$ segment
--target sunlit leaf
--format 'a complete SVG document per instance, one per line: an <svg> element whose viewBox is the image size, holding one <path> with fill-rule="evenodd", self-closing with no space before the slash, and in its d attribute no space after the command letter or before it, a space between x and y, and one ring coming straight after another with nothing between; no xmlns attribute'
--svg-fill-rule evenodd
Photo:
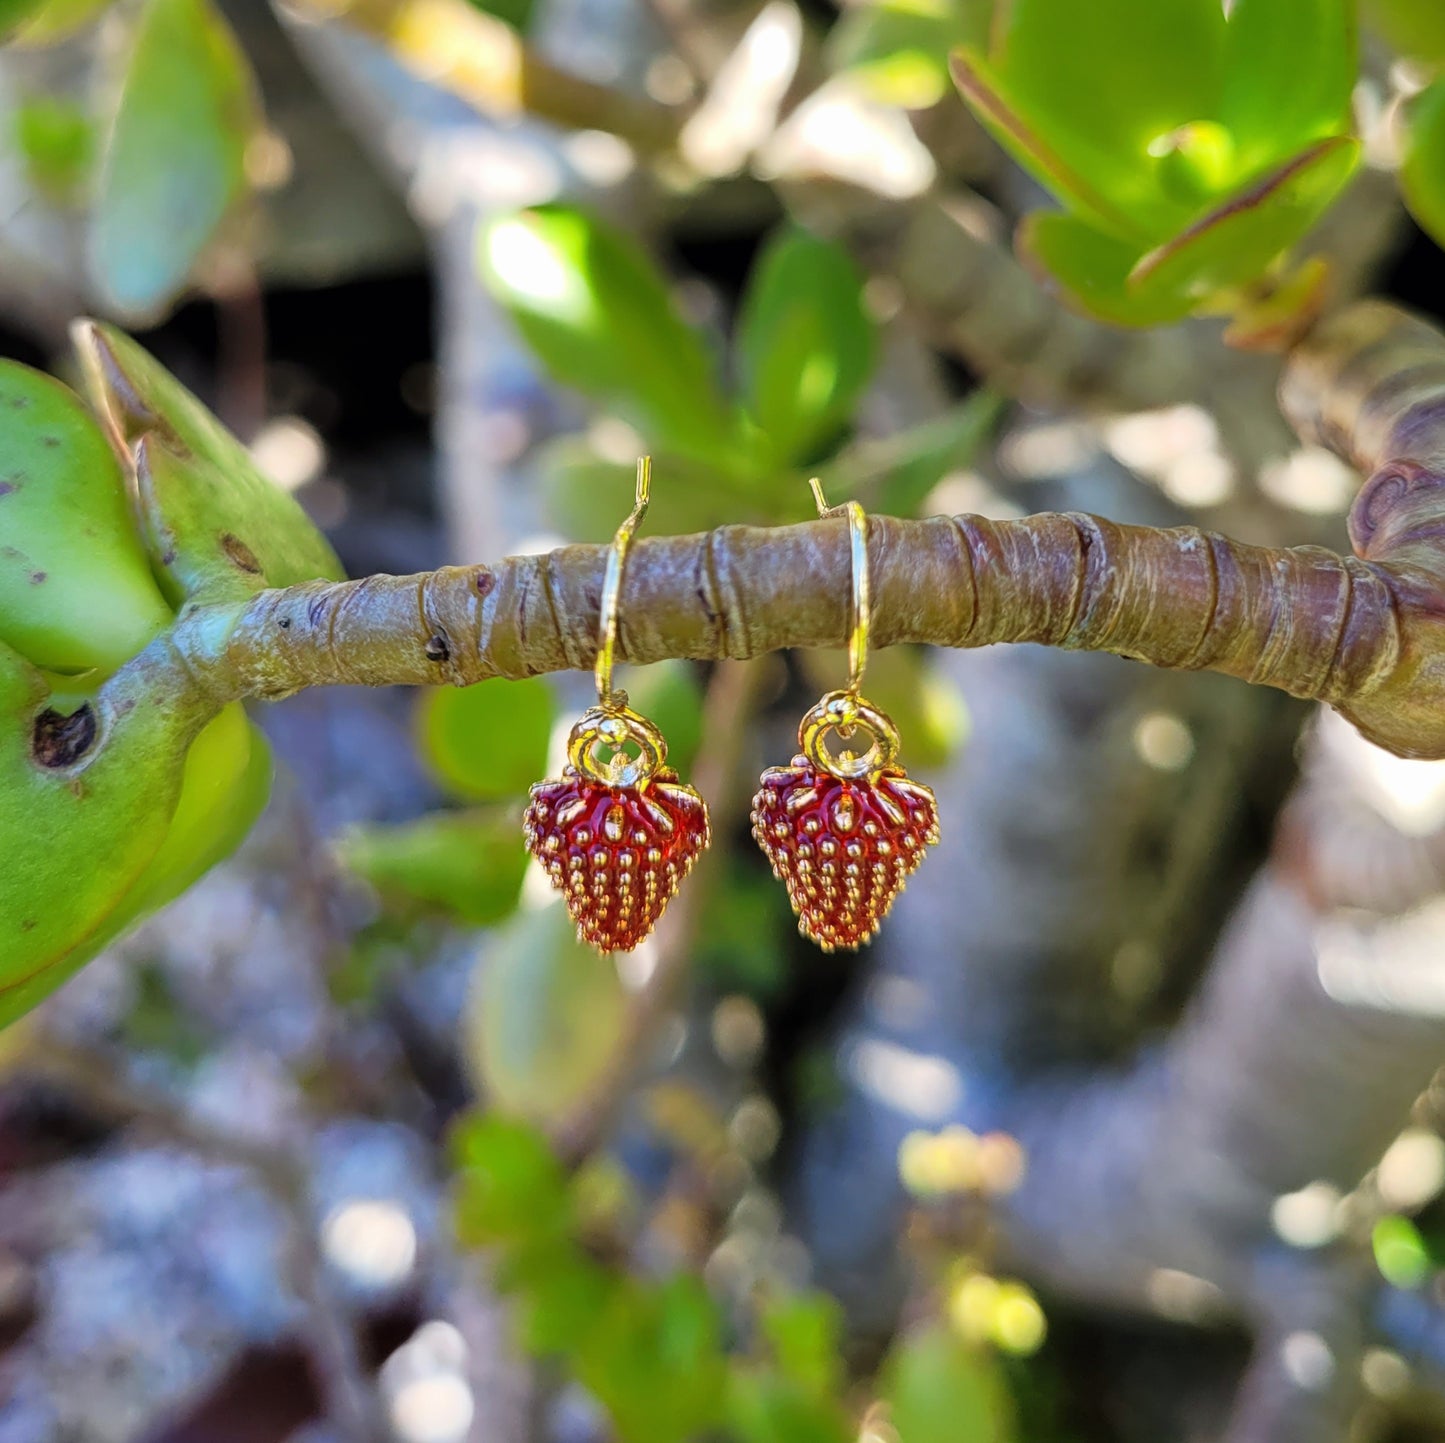
<svg viewBox="0 0 1445 1443"><path fill-rule="evenodd" d="M75 394L52 378L12 362L0 361L0 638L36 664L54 671L112 670L135 654L171 621L171 614L154 582L127 503L122 474L97 424Z"/></svg>
<svg viewBox="0 0 1445 1443"><path fill-rule="evenodd" d="M515 911L527 863L517 813L509 811L439 812L406 823L357 827L340 842L340 856L345 864L403 910L439 910L473 925L491 925Z"/></svg>
<svg viewBox="0 0 1445 1443"><path fill-rule="evenodd" d="M1251 281L1265 272L1272 260L1302 237L1346 184L1359 161L1360 143L1345 136L1321 141L1190 226L1186 231L1144 257L1129 275L1129 287L1142 295L1183 294L1198 298Z"/></svg>
<svg viewBox="0 0 1445 1443"><path fill-rule="evenodd" d="M772 240L755 265L743 300L737 342L745 399L754 421L764 431L780 461L803 462L845 424L874 366L876 346L875 327L863 308L863 279L842 248L797 230L785 230Z"/></svg>
<svg viewBox="0 0 1445 1443"><path fill-rule="evenodd" d="M880 0L876 3L846 7L828 37L827 56L831 72L848 71L862 79L870 93L885 102L921 110L938 103L948 90L947 57L954 46L986 44L990 7L971 0Z"/></svg>
<svg viewBox="0 0 1445 1443"><path fill-rule="evenodd" d="M649 447L722 463L739 445L738 430L716 384L712 362L698 334L682 321L655 266L630 239L592 215L564 206L547 206L503 217L484 227L479 236L479 262L484 282L511 313L525 339L556 378L612 406L639 429Z"/></svg>
<svg viewBox="0 0 1445 1443"><path fill-rule="evenodd" d="M1083 221L1065 213L1038 211L1023 218L1015 240L1020 257L1044 285L1080 311L1119 326L1152 326L1184 319L1194 306L1191 297L1164 284L1130 286L1130 276L1140 259L1138 246L1117 240Z"/></svg>
<svg viewBox="0 0 1445 1443"><path fill-rule="evenodd" d="M436 687L421 695L417 717L421 753L444 786L466 799L500 799L524 797L530 784L543 779L556 704L551 686L540 677L515 680L487 680L465 688Z"/></svg>
<svg viewBox="0 0 1445 1443"><path fill-rule="evenodd" d="M38 8L32 7L30 16L13 36L13 42L18 48L54 45L72 36L96 19L110 4L112 0L41 0Z"/></svg>
<svg viewBox="0 0 1445 1443"><path fill-rule="evenodd" d="M1440 246L1445 247L1445 78L1435 82L1411 102L1408 112L1408 127L1405 155L1400 175L1402 190L1412 215Z"/></svg>
<svg viewBox="0 0 1445 1443"><path fill-rule="evenodd" d="M152 315L183 288L197 262L245 191L244 154L259 125L256 91L245 57L220 14L205 0L146 0L126 69L119 107L102 165L90 249L91 270L98 286L116 308L135 317Z"/></svg>
<svg viewBox="0 0 1445 1443"><path fill-rule="evenodd" d="M1229 18L1223 96L1219 118L1234 138L1241 180L1278 157L1302 150L1324 137L1350 132L1351 97L1357 74L1353 0L1236 0Z"/></svg>
<svg viewBox="0 0 1445 1443"><path fill-rule="evenodd" d="M592 1092L616 1056L627 1001L613 964L580 941L561 902L520 913L484 950L466 1019L467 1057L495 1107L539 1122L560 1119Z"/></svg>
<svg viewBox="0 0 1445 1443"><path fill-rule="evenodd" d="M344 574L330 545L293 496L261 475L244 446L187 390L138 344L113 327L85 322L77 328L76 339L91 398L111 428L127 464L135 465L142 530L156 569L171 599L230 597L316 579L340 580Z"/></svg>

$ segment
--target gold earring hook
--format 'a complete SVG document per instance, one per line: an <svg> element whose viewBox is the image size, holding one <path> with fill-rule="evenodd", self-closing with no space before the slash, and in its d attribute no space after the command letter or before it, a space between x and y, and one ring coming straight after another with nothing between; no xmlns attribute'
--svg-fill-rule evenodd
<svg viewBox="0 0 1445 1443"><path fill-rule="evenodd" d="M860 503L854 500L831 507L827 503L820 479L814 476L808 483L822 518L846 515L849 524L851 567L852 609L848 647L850 672L848 694L855 699L859 697L867 658L867 651L871 622L871 598L868 547L868 519Z"/></svg>
<svg viewBox="0 0 1445 1443"><path fill-rule="evenodd" d="M650 502L651 476L651 457L643 456L637 461L634 508L615 533L607 563L600 606L599 640L594 672L600 707L607 709L626 708L626 695L612 690L612 675L617 636L619 603L626 562L634 534L646 513Z"/></svg>

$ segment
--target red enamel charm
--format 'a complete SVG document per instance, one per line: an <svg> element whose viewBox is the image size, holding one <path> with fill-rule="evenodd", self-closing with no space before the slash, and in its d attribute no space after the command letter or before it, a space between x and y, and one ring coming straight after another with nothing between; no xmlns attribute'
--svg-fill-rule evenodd
<svg viewBox="0 0 1445 1443"><path fill-rule="evenodd" d="M632 713L589 713L573 732L572 760L559 779L534 784L524 818L524 835L529 852L542 863L553 886L562 892L581 939L604 953L632 950L649 934L711 837L707 809L700 795L661 762L666 748L649 724ZM639 728L649 728L645 738L659 748L634 762L620 751L609 764L596 762L595 743L619 744L608 728L615 723L623 740L639 741Z"/></svg>
<svg viewBox="0 0 1445 1443"><path fill-rule="evenodd" d="M799 734L804 750L789 766L766 770L753 801L753 834L788 891L802 933L827 951L859 947L874 936L908 877L939 837L936 802L930 788L913 781L893 762L898 736L886 716L846 693L833 693L806 717ZM836 730L845 737L856 727L872 732L874 745L862 758L847 752L832 758L821 745L824 731Z"/></svg>

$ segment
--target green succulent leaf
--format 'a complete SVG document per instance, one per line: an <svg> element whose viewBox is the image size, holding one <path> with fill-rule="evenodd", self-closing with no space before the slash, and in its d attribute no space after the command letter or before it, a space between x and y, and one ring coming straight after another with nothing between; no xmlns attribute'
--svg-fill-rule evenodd
<svg viewBox="0 0 1445 1443"><path fill-rule="evenodd" d="M8 39L25 25L42 6L45 0L0 0L0 41Z"/></svg>
<svg viewBox="0 0 1445 1443"><path fill-rule="evenodd" d="M176 899L237 849L254 826L269 799L273 770L270 749L263 734L249 721L242 703L231 703L206 725L187 752L180 796L162 845L106 927L107 938L117 936L139 919Z"/></svg>
<svg viewBox="0 0 1445 1443"><path fill-rule="evenodd" d="M996 70L978 49L967 45L952 53L950 66L954 81L980 122L1025 170L1076 214L1111 234L1144 242L1148 228L1131 211L1132 200L1149 189L1131 178L1131 166L1099 150L1083 136L1056 132L1023 111Z"/></svg>
<svg viewBox="0 0 1445 1443"><path fill-rule="evenodd" d="M626 997L612 962L582 943L561 901L521 913L488 943L479 966L465 1024L466 1056L492 1104L508 1113L543 1122L563 1118L595 1089L618 1053L626 1010Z"/></svg>
<svg viewBox="0 0 1445 1443"><path fill-rule="evenodd" d="M1413 100L1408 111L1408 130L1405 155L1400 177L1405 200L1414 218L1439 246L1445 247L1445 78L1436 81Z"/></svg>
<svg viewBox="0 0 1445 1443"><path fill-rule="evenodd" d="M1020 257L1046 287L1055 290L1079 310L1115 325L1146 327L1182 320L1193 308L1194 301L1180 290L1161 285L1130 285L1130 276L1142 256L1138 247L1104 233L1082 220L1062 212L1035 212L1023 218L1015 240Z"/></svg>
<svg viewBox="0 0 1445 1443"><path fill-rule="evenodd" d="M0 362L0 639L37 665L55 672L112 671L139 651L171 621L171 613L155 584L127 503L122 475L98 425L75 394L52 378L12 362Z"/></svg>
<svg viewBox="0 0 1445 1443"><path fill-rule="evenodd" d="M1237 0L1229 17L1220 120L1234 138L1238 178L1244 181L1264 167L1325 138L1351 132L1351 98L1358 71L1353 0Z"/></svg>
<svg viewBox="0 0 1445 1443"><path fill-rule="evenodd" d="M736 1370L730 1379L727 1413L733 1432L742 1443L851 1443L859 1434L838 1403L814 1396L791 1381L768 1370Z"/></svg>
<svg viewBox="0 0 1445 1443"><path fill-rule="evenodd" d="M266 587L280 587L317 579L339 580L345 576L332 549L295 499L261 474L240 442L188 391L141 347L113 327L88 321L77 328L76 339L92 399L109 426L124 462L135 467L143 535L170 599L238 599Z"/></svg>
<svg viewBox="0 0 1445 1443"><path fill-rule="evenodd" d="M347 834L338 848L342 862L373 886L386 898L410 909L440 910L470 925L493 925L511 915L517 904L528 859L521 841L519 816L511 810L440 812L398 825L358 827Z"/></svg>
<svg viewBox="0 0 1445 1443"><path fill-rule="evenodd" d="M843 1317L841 1305L824 1292L775 1298L764 1306L760 1317L761 1330L768 1343L779 1372L809 1395L821 1399L837 1396L845 1383L845 1371L842 1359Z"/></svg>
<svg viewBox="0 0 1445 1443"><path fill-rule="evenodd" d="M172 677L158 685L139 676L88 702L88 710L52 697L42 676L8 648L0 645L0 854L6 861L0 872L0 1026L26 1012L89 959L109 934L108 925L162 846L180 796L188 746L208 717L204 698L175 693ZM36 754L37 722L47 745ZM69 724L58 721L62 706L68 706Z"/></svg>
<svg viewBox="0 0 1445 1443"><path fill-rule="evenodd" d="M198 261L245 192L245 152L260 123L256 88L243 52L222 17L207 0L146 0L125 72L119 107L102 164L90 246L91 271L98 286L118 310L136 317L151 317L182 290Z"/></svg>
<svg viewBox="0 0 1445 1443"><path fill-rule="evenodd" d="M1142 258L1130 274L1128 285L1142 295L1183 294L1198 299L1250 282L1266 272L1271 262L1303 236L1348 182L1359 161L1360 145L1355 139L1339 136L1322 140L1191 224L1186 230Z"/></svg>
<svg viewBox="0 0 1445 1443"><path fill-rule="evenodd" d="M1429 63L1438 64L1445 63L1445 8L1431 0L1363 0L1363 16L1374 27L1399 51Z"/></svg>
<svg viewBox="0 0 1445 1443"><path fill-rule="evenodd" d="M909 1336L896 1346L884 1367L884 1396L890 1404L890 1418L900 1437L911 1443L955 1443L964 1437L972 1443L1012 1443L1017 1436L1013 1404L997 1366L988 1354L966 1345L940 1327L930 1327Z"/></svg>
<svg viewBox="0 0 1445 1443"><path fill-rule="evenodd" d="M523 336L555 378L616 409L641 432L650 447L721 464L741 446L737 425L717 386L712 360L697 333L681 319L655 266L628 237L584 211L559 205L542 207L498 218L480 231L478 258L483 281L511 314Z"/></svg>
<svg viewBox="0 0 1445 1443"><path fill-rule="evenodd" d="M70 204L76 201L89 177L94 153L95 131L91 118L80 106L60 97L41 96L26 100L14 114L15 138L25 163L28 180L39 192L59 204Z"/></svg>
<svg viewBox="0 0 1445 1443"><path fill-rule="evenodd" d="M737 344L745 400L753 420L766 435L779 461L804 463L846 423L876 360L876 330L863 305L863 279L848 256L837 246L798 230L784 230L770 241L753 270L742 305Z"/></svg>
<svg viewBox="0 0 1445 1443"><path fill-rule="evenodd" d="M1026 128L1044 136L1073 174L1087 177L1091 187L1107 197L1107 212L1128 218L1130 226L1171 227L1182 218L1154 184L1151 146L1183 125L1211 116L1217 103L1225 46L1225 20L1219 0L1097 0L1089 5L1062 4L1057 0L1015 0L999 14L988 59L1010 111L1023 118Z"/></svg>
<svg viewBox="0 0 1445 1443"><path fill-rule="evenodd" d="M506 799L524 795L530 784L543 778L557 702L550 684L542 678L484 681L465 688L436 688L424 694L417 705L421 752L441 782L460 797L472 800Z"/></svg>

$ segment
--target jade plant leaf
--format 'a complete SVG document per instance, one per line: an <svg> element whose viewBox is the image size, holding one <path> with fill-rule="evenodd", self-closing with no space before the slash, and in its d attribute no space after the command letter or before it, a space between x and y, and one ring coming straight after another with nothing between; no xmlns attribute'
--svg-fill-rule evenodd
<svg viewBox="0 0 1445 1443"><path fill-rule="evenodd" d="M1242 285L1262 274L1271 260L1316 221L1355 169L1359 159L1360 144L1352 138L1340 136L1325 139L1199 219L1185 231L1141 259L1130 275L1129 286L1151 293L1179 293L1201 298L1230 287Z"/></svg>
<svg viewBox="0 0 1445 1443"><path fill-rule="evenodd" d="M146 555L136 535L120 469L98 425L75 394L54 379L12 362L0 362L0 639L37 665L56 672L111 671L139 651L170 622L171 614L153 580Z"/></svg>
<svg viewBox="0 0 1445 1443"><path fill-rule="evenodd" d="M180 796L188 746L206 719L205 699L155 690L141 676L61 715L42 676L8 648L0 645L0 854L6 861L0 872L0 1026L10 1022L34 1005L89 958L105 936L107 924L160 850Z"/></svg>
<svg viewBox="0 0 1445 1443"><path fill-rule="evenodd" d="M1303 149L1324 138L1348 133L1351 125L1351 97L1358 71L1353 0L1236 0L1229 18L1220 120L1232 138L1237 172L1244 179L1282 155Z"/></svg>
<svg viewBox="0 0 1445 1443"><path fill-rule="evenodd" d="M598 1084L616 1054L627 1000L614 966L580 941L564 906L554 904L521 913L488 943L479 965L465 1024L467 1056L494 1107L537 1121L555 1121L581 1102Z"/></svg>
<svg viewBox="0 0 1445 1443"><path fill-rule="evenodd" d="M474 926L492 925L510 916L516 908L528 857L521 841L519 815L511 809L435 813L400 825L355 827L341 842L339 852L343 863L374 886L383 898L407 911L440 911Z"/></svg>
<svg viewBox="0 0 1445 1443"><path fill-rule="evenodd" d="M568 206L545 206L496 219L480 232L478 258L484 282L512 316L521 333L555 378L613 407L639 429L650 447L722 464L740 445L738 428L716 382L712 360L697 333L682 320L656 267L630 239L595 217Z"/></svg>
<svg viewBox="0 0 1445 1443"><path fill-rule="evenodd" d="M876 328L863 307L863 278L840 247L798 230L785 230L771 240L754 268L742 306L737 342L745 403L780 462L804 462L846 422L873 369L876 356Z"/></svg>
<svg viewBox="0 0 1445 1443"><path fill-rule="evenodd" d="M142 533L171 600L244 596L262 588L285 586L316 579L340 580L344 574L330 546L296 500L261 474L245 449L204 406L141 347L113 327L86 321L77 328L76 340L94 404L106 422L124 463L135 468Z"/></svg>
<svg viewBox="0 0 1445 1443"><path fill-rule="evenodd" d="M42 6L45 0L0 0L0 41L7 39L23 26Z"/></svg>
<svg viewBox="0 0 1445 1443"><path fill-rule="evenodd" d="M1413 100L1408 111L1408 130L1405 154L1400 176L1403 193L1412 215L1440 246L1445 246L1445 79L1438 80Z"/></svg>
<svg viewBox="0 0 1445 1443"><path fill-rule="evenodd" d="M846 7L828 36L827 55L830 71L845 71L862 80L869 92L882 102L919 110L943 100L948 88L947 56L956 46L985 44L988 32L988 7L971 0L881 0L874 4Z"/></svg>
<svg viewBox="0 0 1445 1443"><path fill-rule="evenodd" d="M419 699L417 719L421 753L443 785L460 797L472 800L506 799L525 795L530 783L543 779L556 703L551 686L543 678L526 678L513 681L487 680L465 688L433 688Z"/></svg>
<svg viewBox="0 0 1445 1443"><path fill-rule="evenodd" d="M954 76L966 100L994 136L1065 205L1064 217L1031 217L1019 235L1022 255L1077 307L1118 325L1154 325L1202 312L1259 308L1275 261L1299 241L1348 180L1360 156L1350 132L1356 48L1352 0L1239 0L1230 8L1215 0L1106 0L1083 6L1064 0L1018 0L998 12L987 45L964 46L953 57Z"/></svg>
<svg viewBox="0 0 1445 1443"><path fill-rule="evenodd" d="M102 163L90 247L91 270L99 288L119 311L138 317L153 315L183 288L198 261L245 192L245 151L260 125L257 93L246 59L226 23L208 0L145 0L122 84L119 107Z"/></svg>

